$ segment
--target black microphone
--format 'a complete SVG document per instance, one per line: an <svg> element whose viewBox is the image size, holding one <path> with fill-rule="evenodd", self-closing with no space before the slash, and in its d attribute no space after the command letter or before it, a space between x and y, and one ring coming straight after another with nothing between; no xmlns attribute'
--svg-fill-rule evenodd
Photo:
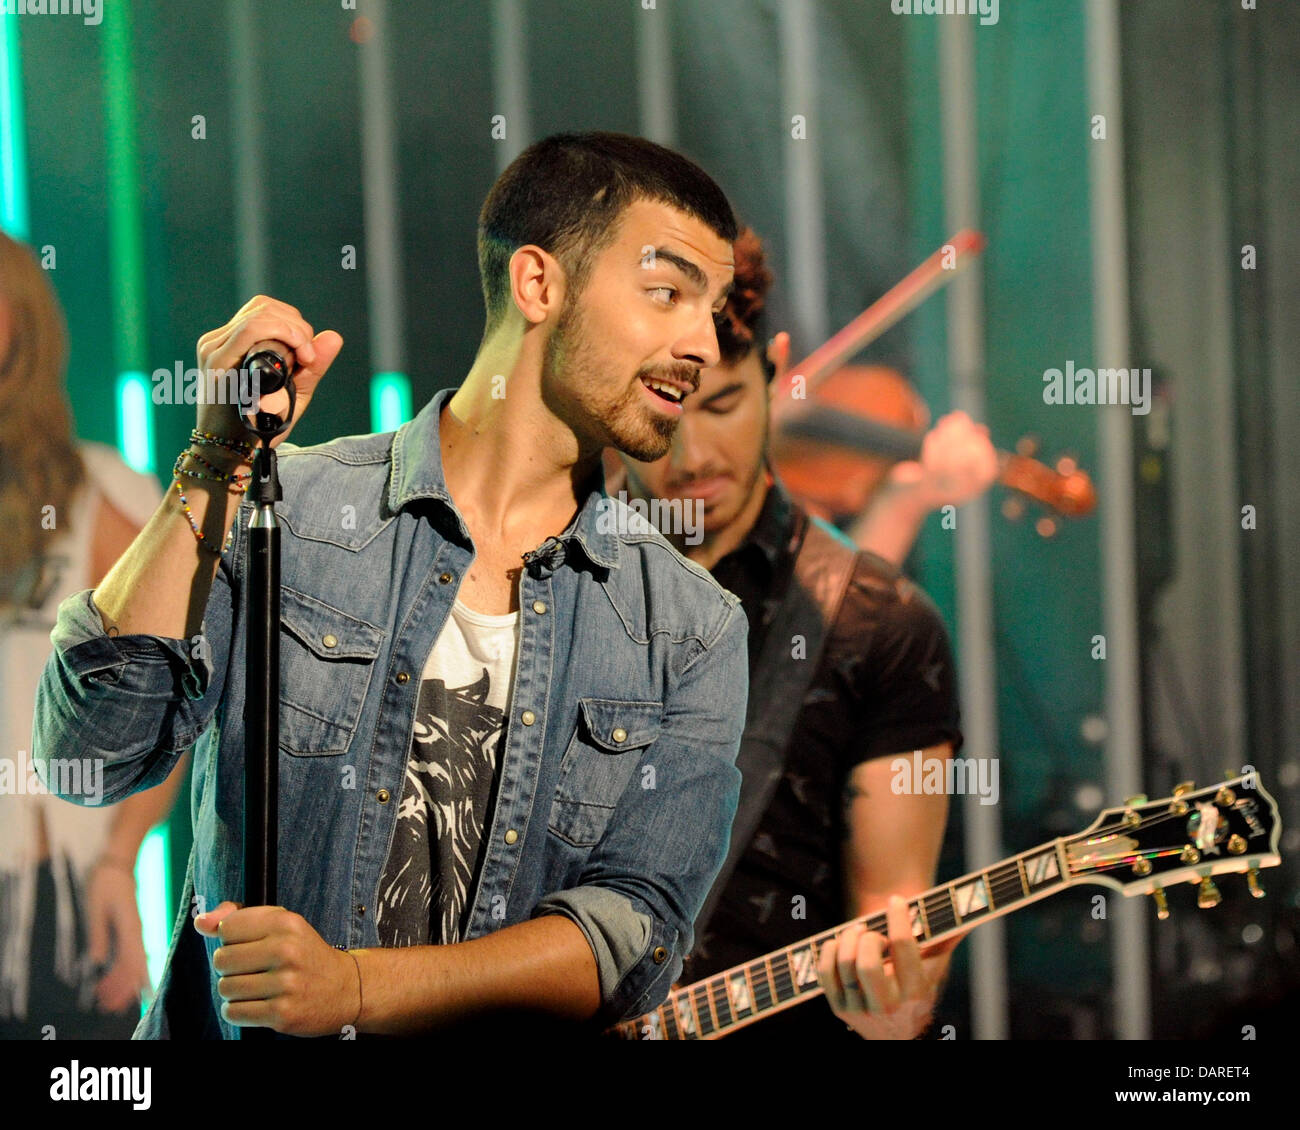
<svg viewBox="0 0 1300 1130"><path fill-rule="evenodd" d="M255 388L261 397L279 390L292 381L295 366L293 361L294 351L285 344L275 339L256 343L245 356L241 366L241 372L246 373L249 384L245 386Z"/></svg>
<svg viewBox="0 0 1300 1130"><path fill-rule="evenodd" d="M286 430L293 418L296 404L296 390L293 379L295 369L293 349L282 342L273 339L256 343L245 356L240 367L240 412L246 426L266 441ZM285 388L289 398L289 407L283 418L274 413L259 410L260 398Z"/></svg>

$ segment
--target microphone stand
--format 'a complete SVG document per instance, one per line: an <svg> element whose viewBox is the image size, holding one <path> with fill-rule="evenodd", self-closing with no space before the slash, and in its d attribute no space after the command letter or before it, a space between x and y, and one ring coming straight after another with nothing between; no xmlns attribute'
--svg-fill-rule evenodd
<svg viewBox="0 0 1300 1130"><path fill-rule="evenodd" d="M294 416L296 393L287 363L271 350L246 357L244 372L270 371L288 392L289 406L284 421L274 414L259 411L241 413L245 426L260 438L250 480L255 509L248 525L246 624L246 669L244 807L244 906L276 906L278 902L278 757L279 735L280 527L273 504L283 498L277 470L277 456L269 441L287 429ZM278 1035L269 1027L240 1028L240 1040L267 1041ZM256 409L260 397L255 397L251 407Z"/></svg>

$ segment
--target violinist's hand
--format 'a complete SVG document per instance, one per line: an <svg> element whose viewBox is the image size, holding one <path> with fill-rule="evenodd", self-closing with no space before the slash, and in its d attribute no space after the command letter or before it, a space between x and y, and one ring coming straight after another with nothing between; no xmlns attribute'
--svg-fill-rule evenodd
<svg viewBox="0 0 1300 1130"><path fill-rule="evenodd" d="M990 440L987 426L975 423L965 412L957 411L945 415L925 435L920 460L899 462L890 471L887 482L890 492L900 500L905 496L918 511L929 512L945 505L960 506L979 496L997 480L999 472L997 453Z"/></svg>
<svg viewBox="0 0 1300 1130"><path fill-rule="evenodd" d="M788 332L782 331L773 336L766 348L766 355L768 359L774 366L775 372L769 386L773 389L777 388L784 378L789 366L790 358L791 340Z"/></svg>
<svg viewBox="0 0 1300 1130"><path fill-rule="evenodd" d="M930 949L924 958L911 931L906 900L892 895L887 910L891 962L886 963L882 957L886 939L854 922L822 946L817 978L833 1011L863 1038L875 1040L911 1040L922 1034L929 1025L948 970L952 952L964 934Z"/></svg>

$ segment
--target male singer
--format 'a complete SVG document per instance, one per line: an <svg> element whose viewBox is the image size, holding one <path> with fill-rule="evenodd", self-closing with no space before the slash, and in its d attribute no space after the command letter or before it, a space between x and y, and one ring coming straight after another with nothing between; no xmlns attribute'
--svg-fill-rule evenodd
<svg viewBox="0 0 1300 1130"><path fill-rule="evenodd" d="M282 575L279 907L241 907L245 648L246 433L233 406L205 403L167 499L100 585L63 601L38 699L35 760L72 748L103 758L108 803L158 783L193 744L195 841L162 986L136 1038L233 1038L248 1025L297 1036L411 1034L504 1010L607 1022L638 1014L662 1000L692 943L692 922L724 858L739 787L735 760L747 705L746 618L735 597L604 490L600 451L608 445L642 460L665 454L701 371L720 360L714 322L730 288L735 217L719 186L685 157L638 138L598 133L549 137L527 149L496 181L479 215L478 243L487 325L471 369L395 433L351 436L310 447L280 446ZM261 340L280 340L296 354L299 419L344 343L286 303L259 296L198 342L200 369L228 372ZM282 391L262 400L266 410L288 407Z"/></svg>

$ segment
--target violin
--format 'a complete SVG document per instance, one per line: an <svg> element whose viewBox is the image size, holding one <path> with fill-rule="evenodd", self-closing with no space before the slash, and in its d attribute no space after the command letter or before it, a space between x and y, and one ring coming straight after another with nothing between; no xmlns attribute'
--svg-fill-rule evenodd
<svg viewBox="0 0 1300 1130"><path fill-rule="evenodd" d="M872 365L848 365L834 371L818 382L808 404L794 417L774 425L770 453L774 467L789 491L809 510L828 521L839 522L860 514L895 462L919 458L930 415L925 402L902 374L892 368ZM1035 522L1041 536L1053 536L1062 518L1082 518L1094 510L1097 497L1090 477L1071 458L1062 457L1051 467L1035 458L1037 443L1026 436L1013 452L999 451L999 480L1012 494L1003 504L1003 514L1011 520L1024 514L1029 499L1048 511Z"/></svg>

